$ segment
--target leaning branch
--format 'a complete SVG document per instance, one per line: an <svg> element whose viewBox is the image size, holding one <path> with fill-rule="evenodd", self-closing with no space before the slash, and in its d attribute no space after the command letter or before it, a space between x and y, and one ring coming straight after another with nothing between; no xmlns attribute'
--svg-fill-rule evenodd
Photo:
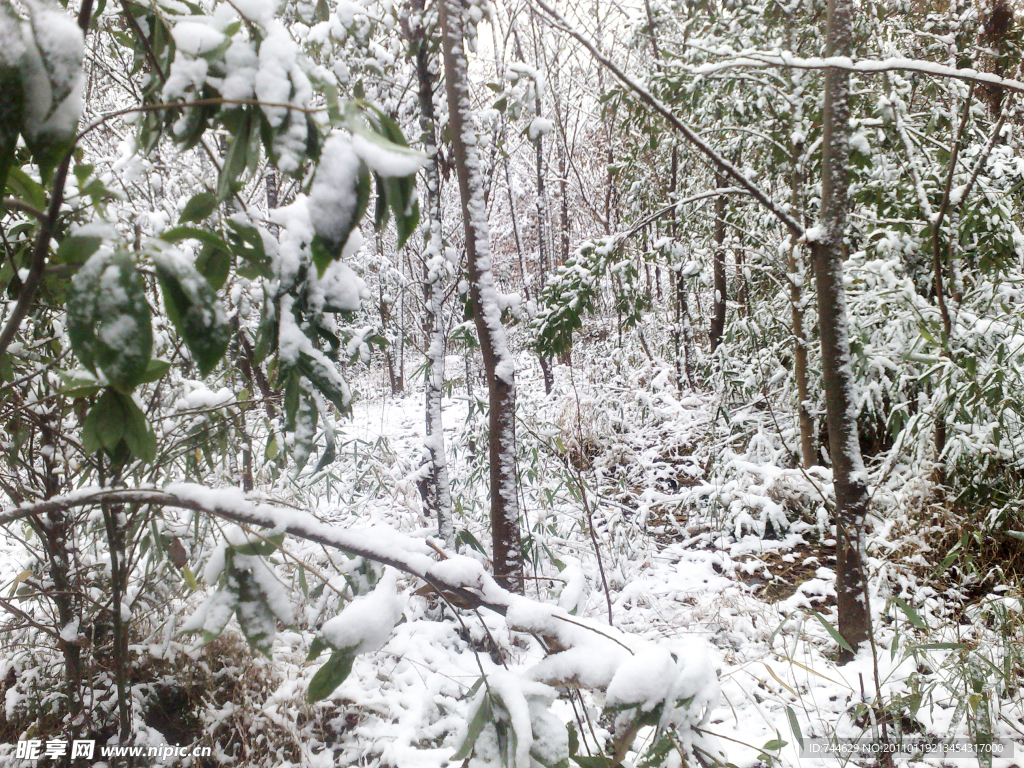
<svg viewBox="0 0 1024 768"><path fill-rule="evenodd" d="M552 7L543 0L532 0L544 13L546 22L567 34L584 46L599 63L607 69L625 86L654 111L663 117L672 127L678 131L720 171L753 197L782 223L794 238L799 239L805 235L804 228L736 167L707 144L693 129L683 122L662 102L639 83L628 75L600 51L592 41L573 27Z"/></svg>

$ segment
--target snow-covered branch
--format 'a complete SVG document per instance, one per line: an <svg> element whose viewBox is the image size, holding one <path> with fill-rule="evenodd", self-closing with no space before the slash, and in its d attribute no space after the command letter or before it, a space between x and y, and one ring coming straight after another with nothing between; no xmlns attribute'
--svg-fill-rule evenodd
<svg viewBox="0 0 1024 768"><path fill-rule="evenodd" d="M783 67L806 70L837 69L856 74L867 74L889 72L910 72L995 86L1018 92L1024 92L1024 82L969 68L956 68L925 60L902 57L894 57L878 60L867 59L855 60L849 57L838 56L830 57L800 57L785 51L768 51L747 50L726 52L730 58L684 69L688 72L695 75L706 75L737 68Z"/></svg>
<svg viewBox="0 0 1024 768"><path fill-rule="evenodd" d="M564 649L579 645L581 637L592 635L602 639L602 644L632 653L629 636L614 629L572 616L561 609L513 593L499 586L476 559L446 552L424 539L411 537L385 526L375 526L359 529L342 528L323 521L307 512L270 505L250 499L238 488L212 489L193 483L175 483L162 488L116 489L93 487L0 513L0 526L7 526L22 519L68 509L105 504L145 504L191 510L220 518L237 524L268 529L271 535L283 533L386 565L426 582L451 602L464 608L487 608L505 616L511 629L541 636L552 649Z"/></svg>

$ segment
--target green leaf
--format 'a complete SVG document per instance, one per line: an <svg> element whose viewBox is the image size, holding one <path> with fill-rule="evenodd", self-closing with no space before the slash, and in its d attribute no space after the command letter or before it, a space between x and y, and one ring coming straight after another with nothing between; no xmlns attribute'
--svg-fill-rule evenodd
<svg viewBox="0 0 1024 768"><path fill-rule="evenodd" d="M317 636L313 640L310 645L309 651L306 658L307 663L315 660L326 650L330 647L321 637Z"/></svg>
<svg viewBox="0 0 1024 768"><path fill-rule="evenodd" d="M310 704L326 698L347 678L351 671L356 654L352 649L347 648L334 651L326 662L314 675L309 684L306 699Z"/></svg>
<svg viewBox="0 0 1024 768"><path fill-rule="evenodd" d="M180 258L164 253L154 259L167 313L188 347L203 376L209 374L224 355L229 341L230 328L220 302L210 285L191 264Z"/></svg>
<svg viewBox="0 0 1024 768"><path fill-rule="evenodd" d="M18 137L23 120L24 94L20 69L15 61L9 60L4 52L0 52L0 198L5 190L8 173L14 161ZM5 1L0 7L0 25L5 29L17 29L19 22Z"/></svg>
<svg viewBox="0 0 1024 768"><path fill-rule="evenodd" d="M221 635L224 628L230 620L238 601L237 583L229 561L221 575L221 585L205 604L208 610L201 632L205 643L211 642Z"/></svg>
<svg viewBox="0 0 1024 768"><path fill-rule="evenodd" d="M355 197L356 205L348 210L342 211L343 217L337 221L332 221L330 233L318 232L314 240L312 256L318 270L318 275L322 276L327 267L331 262L340 258L346 242L363 217L369 202L371 189L370 173L365 163L360 160L357 173L350 179L346 180L349 186L346 197ZM316 188L318 180L314 179L313 188Z"/></svg>
<svg viewBox="0 0 1024 768"><path fill-rule="evenodd" d="M284 399L285 421L285 430L292 433L295 429L297 416L300 404L301 387L299 382L300 374L294 369L289 372L285 386Z"/></svg>
<svg viewBox="0 0 1024 768"><path fill-rule="evenodd" d="M387 195L387 200L395 217L398 239L397 248L401 249L410 237L415 232L419 222L419 208L418 203L415 199L415 175L401 178L387 178L383 180Z"/></svg>
<svg viewBox="0 0 1024 768"><path fill-rule="evenodd" d="M242 544L233 546L232 550L237 554L245 556L269 556L283 545L285 535L281 533L258 540L252 541Z"/></svg>
<svg viewBox="0 0 1024 768"><path fill-rule="evenodd" d="M38 211L42 211L46 208L47 200L47 194L43 187L20 168L11 166L8 173L7 184L11 194L15 197L29 204Z"/></svg>
<svg viewBox="0 0 1024 768"><path fill-rule="evenodd" d="M152 345L151 317L143 280L130 256L124 251L106 254L99 252L93 255L73 278L68 304L68 334L75 353L82 365L92 372L102 371L111 385L123 392L129 392L142 381L149 364Z"/></svg>
<svg viewBox="0 0 1024 768"><path fill-rule="evenodd" d="M614 768L617 764L613 758L604 756L587 756L571 755L569 758L582 768Z"/></svg>
<svg viewBox="0 0 1024 768"><path fill-rule="evenodd" d="M143 376L141 383L151 383L160 379L171 367L171 363L160 359L151 359Z"/></svg>
<svg viewBox="0 0 1024 768"><path fill-rule="evenodd" d="M337 456L336 446L334 441L330 440L327 445L316 466L314 472L320 472L332 463L333 463Z"/></svg>
<svg viewBox="0 0 1024 768"><path fill-rule="evenodd" d="M207 281L214 291L218 291L225 283L230 272L231 262L231 255L228 251L206 243L195 260L196 269Z"/></svg>
<svg viewBox="0 0 1024 768"><path fill-rule="evenodd" d="M463 545L468 546L482 554L486 554L486 550L484 548L474 535L468 530L468 529L464 529L456 535L456 545Z"/></svg>
<svg viewBox="0 0 1024 768"><path fill-rule="evenodd" d="M314 235L310 246L312 259L317 268L318 276L322 276L330 264L336 259L340 257L341 249L335 249L334 244L318 235Z"/></svg>
<svg viewBox="0 0 1024 768"><path fill-rule="evenodd" d="M199 222L207 218L216 210L218 203L217 196L210 192L205 191L196 194L187 202L185 207L179 217L179 222L183 223L194 223Z"/></svg>
<svg viewBox="0 0 1024 768"><path fill-rule="evenodd" d="M73 398L79 398L90 397L98 393L102 388L94 377L78 376L61 371L57 372L64 383L58 391L63 395Z"/></svg>
<svg viewBox="0 0 1024 768"><path fill-rule="evenodd" d="M469 723L466 737L450 761L453 762L467 759L472 753L475 744L485 725L493 719L489 693L485 692L482 697Z"/></svg>
<svg viewBox="0 0 1024 768"><path fill-rule="evenodd" d="M54 262L62 264L84 264L99 248L102 243L102 238L94 235L77 235L67 237L61 242L54 256Z"/></svg>
<svg viewBox="0 0 1024 768"><path fill-rule="evenodd" d="M644 755L643 760L639 763L637 768L654 768L664 765L668 755L676 747L673 741L667 734L661 736L647 751Z"/></svg>
<svg viewBox="0 0 1024 768"><path fill-rule="evenodd" d="M32 3L27 6L30 16L31 37L24 35L25 48L19 63L22 75L22 87L28 86L24 106L24 118L21 124L22 135L38 166L44 183L48 183L56 166L73 147L78 123L57 117L78 82L82 67L82 50L77 46L64 44L65 37L51 33L53 14L62 12L58 7L42 3ZM9 13L5 13L4 26L9 25Z"/></svg>
<svg viewBox="0 0 1024 768"><path fill-rule="evenodd" d="M92 407L83 425L83 448L89 456L102 448L112 452L121 440L124 434L126 416L122 408L118 393L112 389L107 388Z"/></svg>
<svg viewBox="0 0 1024 768"><path fill-rule="evenodd" d="M828 622L819 612L812 612L812 615L818 619L836 643L842 648L854 654L854 652L852 648L835 627Z"/></svg>
<svg viewBox="0 0 1024 768"><path fill-rule="evenodd" d="M182 573L186 584L191 591L199 591L200 587L194 574L188 566L184 566L182 569Z"/></svg>
<svg viewBox="0 0 1024 768"><path fill-rule="evenodd" d="M223 239L213 232L193 227L185 226L178 226L170 229L161 234L160 238L166 242L173 244L184 240L193 239L200 241L204 244L213 246L225 250L230 250L228 245Z"/></svg>
<svg viewBox="0 0 1024 768"><path fill-rule="evenodd" d="M780 739L774 739L765 743L762 749L765 752L770 752L779 750L786 746L789 743Z"/></svg>
<svg viewBox="0 0 1024 768"><path fill-rule="evenodd" d="M787 705L786 710L788 719L795 738L802 750L804 747L804 742L801 729L795 713L791 706Z"/></svg>
<svg viewBox="0 0 1024 768"><path fill-rule="evenodd" d="M385 151L415 158L422 161L426 161L426 155L422 152L409 148L400 129L394 120L376 108L367 106L372 110L371 119L380 126L381 133L376 132L368 126L356 103L350 102L346 108L345 116L346 126L351 132L364 138Z"/></svg>
<svg viewBox="0 0 1024 768"><path fill-rule="evenodd" d="M233 192L237 178L246 168L248 156L250 132L252 125L251 114L246 110L241 123L234 134L231 143L225 156L218 181L216 200L225 201Z"/></svg>
<svg viewBox="0 0 1024 768"><path fill-rule="evenodd" d="M904 613L913 626L920 629L927 629L927 625L923 621L919 615L910 605L900 598L892 595L891 599Z"/></svg>
<svg viewBox="0 0 1024 768"><path fill-rule="evenodd" d="M129 451L140 460L150 464L154 459L156 451L156 439L145 416L130 396L108 387L93 406L89 413L83 426L83 448L90 455L102 448L113 454L123 440Z"/></svg>
<svg viewBox="0 0 1024 768"><path fill-rule="evenodd" d="M927 643L910 646L911 650L964 650L967 648L963 644L950 642L937 642L933 643Z"/></svg>
<svg viewBox="0 0 1024 768"><path fill-rule="evenodd" d="M149 424L145 415L130 396L119 394L120 404L125 417L123 432L123 438L132 454L145 463L152 463L155 459L157 446L156 437Z"/></svg>
<svg viewBox="0 0 1024 768"><path fill-rule="evenodd" d="M343 384L340 380L340 375L336 369L330 369L325 361L312 357L304 352L300 352L297 367L298 371L303 375L342 413L348 413L350 406L350 398L347 392L342 388Z"/></svg>

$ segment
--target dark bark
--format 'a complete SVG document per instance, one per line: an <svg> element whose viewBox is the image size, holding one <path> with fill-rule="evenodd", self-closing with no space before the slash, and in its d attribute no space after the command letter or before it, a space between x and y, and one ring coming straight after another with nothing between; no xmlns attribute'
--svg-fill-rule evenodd
<svg viewBox="0 0 1024 768"><path fill-rule="evenodd" d="M523 570L515 457L515 399L514 362L506 346L504 330L497 310L480 166L471 121L471 108L464 43L466 5L464 0L440 0L439 9L453 154L460 191L470 292L488 389L489 403L489 427L488 442L493 571L498 583L513 591L523 592Z"/></svg>
<svg viewBox="0 0 1024 768"><path fill-rule="evenodd" d="M727 303L726 254L724 246L725 234L725 222L726 200L724 195L719 195L715 198L714 261L714 276L713 280L714 296L713 315L709 329L710 349L712 353L718 348L724 333ZM724 175L716 171L716 188L723 188L725 184Z"/></svg>
<svg viewBox="0 0 1024 768"><path fill-rule="evenodd" d="M836 583L839 632L855 652L869 639L871 625L867 599L867 583L864 562L863 530L869 502L866 474L861 456L853 390L855 383L851 364L845 291L843 285L843 242L847 224L849 153L849 73L835 68L828 68L825 75L821 220L819 236L812 243L811 254L817 290L823 381L836 502L835 518L837 547ZM852 47L852 0L828 0L827 56L850 56ZM848 661L853 655L843 650L840 660Z"/></svg>

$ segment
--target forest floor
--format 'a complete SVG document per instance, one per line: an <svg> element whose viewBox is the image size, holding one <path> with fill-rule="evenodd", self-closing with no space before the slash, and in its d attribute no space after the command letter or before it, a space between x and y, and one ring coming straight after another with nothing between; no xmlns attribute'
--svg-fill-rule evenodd
<svg viewBox="0 0 1024 768"><path fill-rule="evenodd" d="M991 744L995 768L1024 765L1024 617L1019 586L974 580L942 564L951 542L940 505L931 502L920 481L896 469L875 493L875 513L868 542L874 645L839 667L831 541L822 499L830 494L827 471L794 469L773 415L753 406L724 407L711 393L678 393L667 371L651 365L618 377L596 363L558 370L556 391L546 397L538 375L522 375L519 388L519 467L528 551L528 594L666 646L695 670L709 664L717 671L722 693L705 726L734 766L866 765L869 759L842 760L823 752L828 739L902 740L922 745L915 756L896 755L894 764L973 765L970 744ZM332 611L324 589L300 597L298 629L278 632L271 660L249 651L234 626L205 651L186 637L135 648L140 658L163 676L152 690L173 692L162 721L149 718L138 744L198 739L247 765L282 765L441 768L448 767L465 727L470 688L494 664L526 669L544 655L534 639L510 633L502 617L482 611L456 614L407 580L398 582L407 599L405 618L383 650L358 657L351 675L327 700L309 705L304 694L320 663L305 659L319 622ZM389 525L415 536L434 536L436 523L423 515L415 476L422 463L423 409L421 393L391 397L359 396L352 417L337 424L338 458L316 482L283 485L273 493L343 526ZM461 551L485 561L481 543L487 543L485 432L482 383L471 397L458 380L443 410ZM594 753L611 736L598 699L556 700L552 711L580 732L580 754ZM292 553L342 589L353 562L308 543L289 542ZM184 620L203 595L194 593L172 611ZM380 381L363 380L361 390L373 391Z"/></svg>
<svg viewBox="0 0 1024 768"><path fill-rule="evenodd" d="M844 666L837 665L833 548L817 492L829 493L827 473L808 474L780 463L764 425L774 420L755 408L735 409L724 427L712 395L680 396L656 368L628 384L597 386L578 373L548 398L535 377L520 384L520 470L532 547L529 593L603 622L667 645L681 658L700 659L706 648L721 680L721 700L706 726L736 766L867 764L867 759L840 760L823 753L828 739L899 741L921 745L915 756L895 755L897 764L959 765L976 759L969 745L993 742L993 766L1024 766L1024 702L1021 698L1022 613L1018 590L1004 584L970 588L947 579L935 561L942 555L921 518L934 513L903 477L900 491L877 489L879 513L869 537L874 644ZM476 616L455 631L452 623L436 624L437 609L422 608L385 649L396 661L380 692L378 726L362 732L378 742L348 741L348 750L379 752L385 765L445 766L451 746L425 749L432 733L443 739L444 727L419 700L457 695L480 675L475 653L525 667L540 659L534 643L510 636L499 617ZM419 464L423 402L416 396L361 400L343 433L354 444L387 445L387 493L365 503L406 531L427 526L411 476ZM469 416L473 399L463 395L445 401L445 421L457 498L480 481L480 423ZM432 669L429 647L412 641L422 630L436 643L467 643L462 668ZM486 541L480 508L457 511L456 530L468 530L473 541ZM584 732L584 749L607 734L595 708ZM593 538L579 499L584 488L593 511ZM379 661L367 660L361 674L379 668ZM575 714L563 701L566 721ZM346 683L334 697L344 701Z"/></svg>

